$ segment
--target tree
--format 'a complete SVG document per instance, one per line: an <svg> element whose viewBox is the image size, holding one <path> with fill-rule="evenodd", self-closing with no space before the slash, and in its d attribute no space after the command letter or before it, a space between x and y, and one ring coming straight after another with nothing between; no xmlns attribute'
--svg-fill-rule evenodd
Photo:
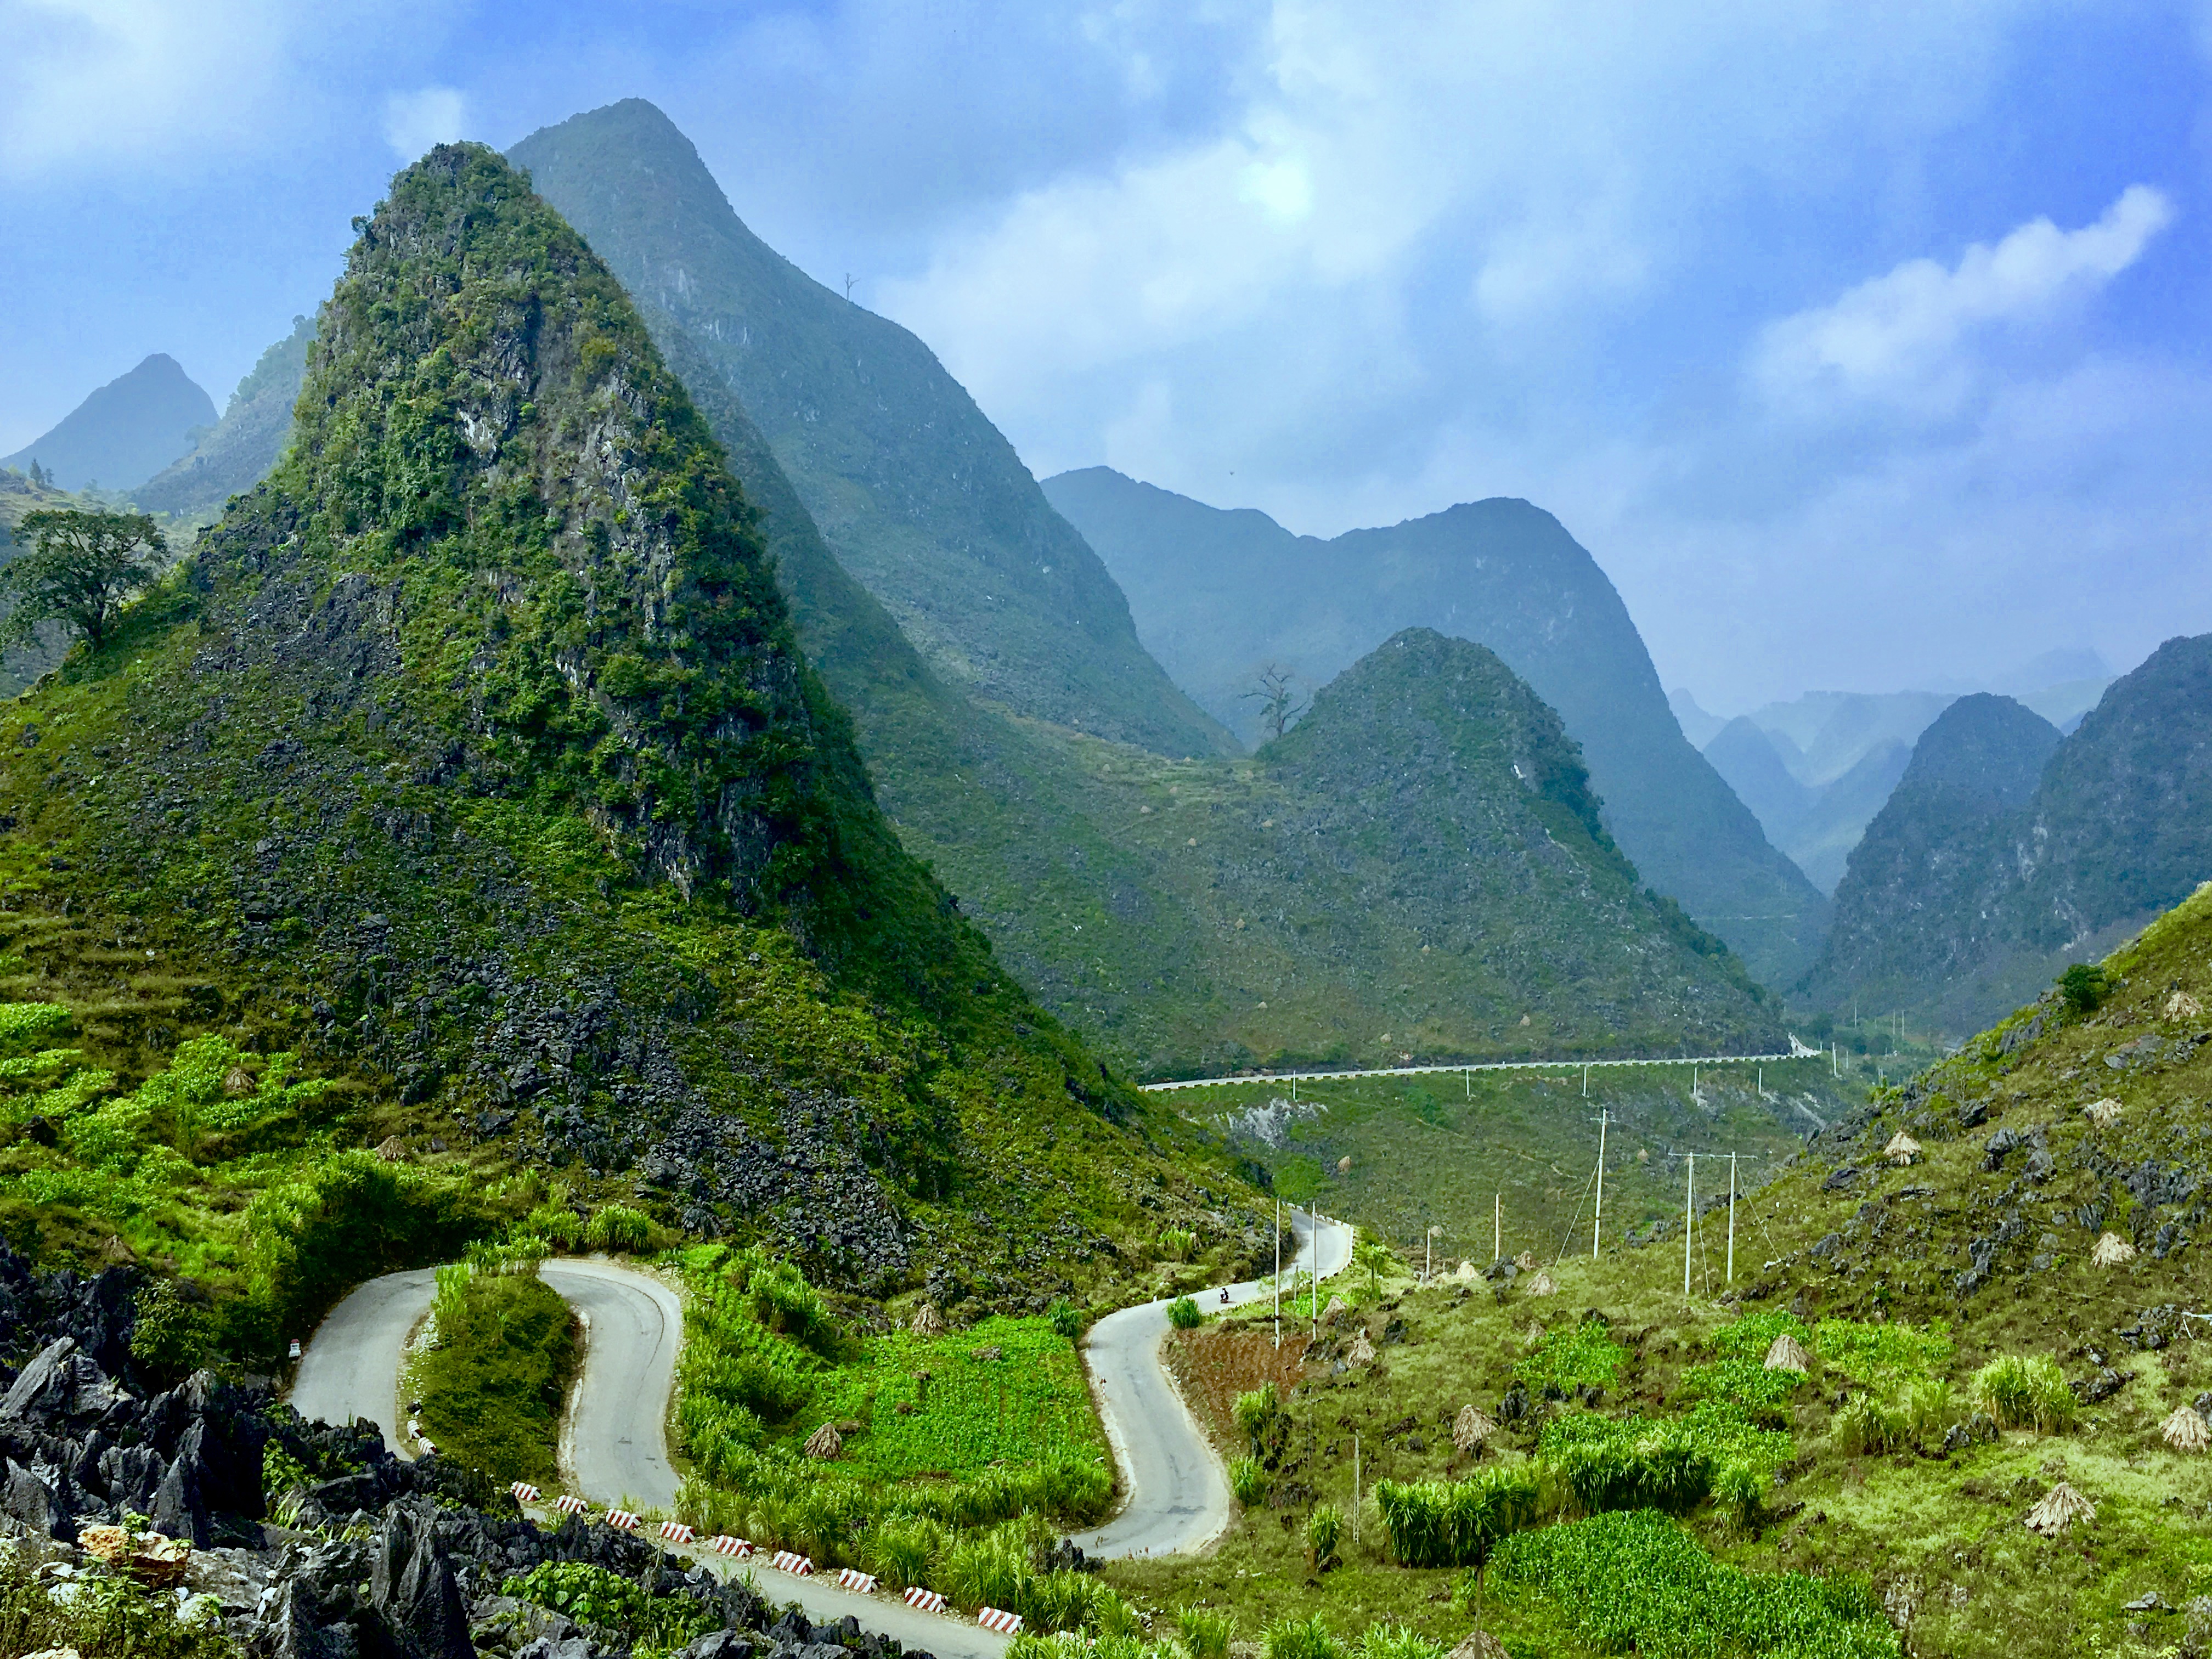
<svg viewBox="0 0 2212 1659"><path fill-rule="evenodd" d="M27 643L41 623L57 621L75 630L96 649L112 629L123 605L156 574L156 556L166 551L166 541L149 514L48 509L25 514L15 532L17 541L35 544L0 570L0 599L11 602L10 614L0 626L0 648Z"/></svg>
<svg viewBox="0 0 2212 1659"><path fill-rule="evenodd" d="M1353 1257L1355 1263L1367 1271L1370 1282L1370 1294L1378 1287L1379 1273L1389 1269L1392 1263L1392 1254L1388 1246L1372 1237L1362 1236L1354 1246Z"/></svg>
<svg viewBox="0 0 2212 1659"><path fill-rule="evenodd" d="M1291 722L1303 714L1309 705L1299 701L1292 689L1293 677L1291 669L1271 662L1258 671L1256 689L1243 693L1243 699L1261 702L1261 723L1271 738L1279 738Z"/></svg>

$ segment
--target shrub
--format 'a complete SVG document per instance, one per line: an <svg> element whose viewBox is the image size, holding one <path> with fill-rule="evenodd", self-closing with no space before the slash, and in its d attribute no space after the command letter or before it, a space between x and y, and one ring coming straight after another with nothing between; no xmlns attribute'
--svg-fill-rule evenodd
<svg viewBox="0 0 2212 1659"><path fill-rule="evenodd" d="M136 1321L130 1343L131 1354L161 1385L173 1384L205 1364L213 1350L216 1334L215 1320L204 1297L190 1297L174 1279L161 1279L142 1288L136 1297Z"/></svg>
<svg viewBox="0 0 2212 1659"><path fill-rule="evenodd" d="M1900 1402L1906 1429L1914 1442L1926 1441L1947 1425L1954 1418L1953 1387L1942 1379L1924 1377L1907 1384Z"/></svg>
<svg viewBox="0 0 2212 1659"><path fill-rule="evenodd" d="M1186 1330L1197 1328L1202 1322L1203 1316L1195 1301L1188 1295L1176 1297L1169 1306L1169 1317L1175 1328Z"/></svg>
<svg viewBox="0 0 2212 1659"><path fill-rule="evenodd" d="M1981 1369L1973 1380L1974 1395L1984 1409L2003 1428L2032 1428L2045 1433L2060 1432L2072 1425L2078 1405L2057 1362L2047 1357L2001 1356Z"/></svg>
<svg viewBox="0 0 2212 1659"><path fill-rule="evenodd" d="M582 1625L595 1626L626 1638L635 1650L665 1652L681 1648L695 1638L722 1626L720 1612L685 1596L656 1595L608 1570L580 1561L544 1562L524 1575L505 1579L500 1593L553 1610Z"/></svg>
<svg viewBox="0 0 2212 1659"><path fill-rule="evenodd" d="M1163 1261L1187 1261L1195 1254L1198 1240L1194 1231L1188 1229L1168 1228L1163 1231L1159 1237L1158 1252Z"/></svg>
<svg viewBox="0 0 2212 1659"><path fill-rule="evenodd" d="M1910 1439L1905 1413L1869 1395L1864 1394L1852 1398L1838 1413L1833 1425L1838 1448L1847 1455L1877 1455L1901 1448Z"/></svg>
<svg viewBox="0 0 2212 1659"><path fill-rule="evenodd" d="M2085 1015L2094 1011L2106 997L2109 988L2106 970L2100 965L2076 963L2065 968L2057 982L2060 995L2069 1009L2077 1015Z"/></svg>
<svg viewBox="0 0 2212 1659"><path fill-rule="evenodd" d="M651 1221L641 1211L616 1202L602 1206L591 1218L586 1235L587 1242L595 1249L635 1253L645 1249L650 1238Z"/></svg>
<svg viewBox="0 0 2212 1659"><path fill-rule="evenodd" d="M204 1611L191 1618L182 1617L177 1603L170 1597L149 1595L127 1578L96 1571L76 1580L68 1601L50 1599L47 1585L33 1577L39 1557L11 1549L0 1558L0 1652L15 1655L59 1649L76 1651L84 1659L230 1659L235 1650L210 1602L199 1603Z"/></svg>
<svg viewBox="0 0 2212 1659"><path fill-rule="evenodd" d="M1265 1659L1346 1659L1343 1650L1318 1613L1303 1620L1286 1616L1267 1627L1261 1638Z"/></svg>
<svg viewBox="0 0 2212 1659"><path fill-rule="evenodd" d="M1342 1514L1334 1504L1323 1503L1316 1506L1308 1518L1307 1538L1312 1565L1317 1569L1323 1569L1336 1559L1337 1547L1340 1540L1343 1526Z"/></svg>
<svg viewBox="0 0 2212 1659"><path fill-rule="evenodd" d="M893 1589L902 1589L927 1581L932 1559L943 1546L943 1533L934 1523L918 1516L889 1517L875 1525L869 1534L866 1554L869 1570Z"/></svg>
<svg viewBox="0 0 2212 1659"><path fill-rule="evenodd" d="M1232 1460L1229 1466L1230 1482L1233 1494L1239 1504L1248 1509L1255 1508L1266 1501L1269 1487L1269 1481L1264 1467L1258 1458L1246 1455Z"/></svg>
<svg viewBox="0 0 2212 1659"><path fill-rule="evenodd" d="M1178 1621L1183 1645L1190 1659L1225 1659L1237 1632L1237 1621L1233 1612L1187 1604L1178 1610Z"/></svg>
<svg viewBox="0 0 2212 1659"><path fill-rule="evenodd" d="M1741 1530L1748 1530L1756 1526L1763 1516L1765 1494L1770 1477L1769 1471L1760 1464L1741 1459L1729 1461L1720 1467L1713 1479L1713 1496L1717 1504L1727 1513L1732 1523Z"/></svg>
<svg viewBox="0 0 2212 1659"><path fill-rule="evenodd" d="M1260 1389L1238 1395L1232 1407L1232 1417L1237 1426L1250 1440L1256 1453L1261 1449L1263 1439L1280 1413L1279 1395L1276 1385L1272 1381Z"/></svg>
<svg viewBox="0 0 2212 1659"><path fill-rule="evenodd" d="M1083 1334L1084 1323L1082 1310L1066 1297L1058 1297L1052 1302L1048 1313L1051 1326L1055 1334L1072 1342L1078 1340Z"/></svg>
<svg viewBox="0 0 2212 1659"><path fill-rule="evenodd" d="M1535 1514L1539 1492L1535 1473L1525 1465L1487 1470L1462 1482L1377 1483L1374 1494L1394 1558L1402 1565L1419 1567L1480 1565L1503 1537L1529 1524Z"/></svg>

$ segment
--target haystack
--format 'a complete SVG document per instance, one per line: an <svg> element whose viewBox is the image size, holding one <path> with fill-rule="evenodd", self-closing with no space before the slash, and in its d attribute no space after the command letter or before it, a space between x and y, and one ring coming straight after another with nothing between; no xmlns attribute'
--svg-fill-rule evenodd
<svg viewBox="0 0 2212 1659"><path fill-rule="evenodd" d="M911 1334L924 1337L938 1337L945 1334L947 1328L944 1316L933 1301L924 1300L911 1320L909 1327Z"/></svg>
<svg viewBox="0 0 2212 1659"><path fill-rule="evenodd" d="M2136 1254L2135 1248L2129 1241L2114 1232L2107 1231L2101 1235L2092 1253L2091 1259L2093 1265L2107 1267L2121 1265L2133 1260Z"/></svg>
<svg viewBox="0 0 2212 1659"><path fill-rule="evenodd" d="M822 1461L833 1461L842 1454L842 1440L833 1424L825 1422L805 1441L804 1449L807 1456Z"/></svg>
<svg viewBox="0 0 2212 1659"><path fill-rule="evenodd" d="M1352 1167L1352 1159L1348 1155L1340 1158L1337 1166L1338 1173L1342 1174L1348 1174Z"/></svg>
<svg viewBox="0 0 2212 1659"><path fill-rule="evenodd" d="M1473 1631L1446 1655L1446 1659L1509 1659L1506 1650L1498 1638L1487 1632Z"/></svg>
<svg viewBox="0 0 2212 1659"><path fill-rule="evenodd" d="M227 1073L223 1080L223 1089L226 1095L234 1099L255 1093L258 1086L252 1075L241 1066L234 1066Z"/></svg>
<svg viewBox="0 0 2212 1659"><path fill-rule="evenodd" d="M1351 1364L1359 1365L1371 1364L1376 1357L1376 1351L1365 1329L1362 1328L1356 1334L1347 1357Z"/></svg>
<svg viewBox="0 0 2212 1659"><path fill-rule="evenodd" d="M2194 1020L2201 1017L2203 1011L2198 1000L2184 991L2176 988L2168 998L2164 1006L2165 1018L2171 1021Z"/></svg>
<svg viewBox="0 0 2212 1659"><path fill-rule="evenodd" d="M1456 1271L1455 1277L1460 1282L1471 1284L1480 1277L1480 1272L1470 1260L1462 1260Z"/></svg>
<svg viewBox="0 0 2212 1659"><path fill-rule="evenodd" d="M1549 1297L1556 1294L1558 1286L1547 1271L1540 1271L1527 1286L1526 1294L1534 1297Z"/></svg>
<svg viewBox="0 0 2212 1659"><path fill-rule="evenodd" d="M1451 1433L1455 1446L1462 1455L1478 1451L1497 1431L1498 1425L1495 1420L1472 1403L1463 1407L1455 1419Z"/></svg>
<svg viewBox="0 0 2212 1659"><path fill-rule="evenodd" d="M382 1161L389 1164L408 1161L410 1154L406 1143L395 1134L388 1137L375 1148L376 1156Z"/></svg>
<svg viewBox="0 0 2212 1659"><path fill-rule="evenodd" d="M2164 1422L2161 1431L2165 1442L2172 1449L2185 1453L2203 1453L2212 1445L2212 1424L2192 1406L2185 1405L2177 1408Z"/></svg>
<svg viewBox="0 0 2212 1659"><path fill-rule="evenodd" d="M2085 1115L2094 1126L2106 1127L2119 1121L2123 1115L2123 1106L2116 1098L2106 1097L2095 1101L2083 1109Z"/></svg>
<svg viewBox="0 0 2212 1659"><path fill-rule="evenodd" d="M2030 1529L2047 1538L2056 1538L2063 1534L2075 1521L2094 1521L2096 1507L2069 1483L2061 1480L2026 1514L2023 1523Z"/></svg>
<svg viewBox="0 0 2212 1659"><path fill-rule="evenodd" d="M1922 1149L1919 1144L1900 1129L1891 1138L1883 1149L1883 1157L1893 1164L1903 1166L1911 1164L1920 1156Z"/></svg>
<svg viewBox="0 0 2212 1659"><path fill-rule="evenodd" d="M1809 1371L1811 1362L1809 1354L1794 1335L1785 1331L1777 1336L1768 1350L1764 1363L1764 1369L1771 1370L1788 1370L1802 1376Z"/></svg>
<svg viewBox="0 0 2212 1659"><path fill-rule="evenodd" d="M1514 1266L1522 1272L1534 1270L1538 1264L1532 1252L1523 1251L1514 1258Z"/></svg>

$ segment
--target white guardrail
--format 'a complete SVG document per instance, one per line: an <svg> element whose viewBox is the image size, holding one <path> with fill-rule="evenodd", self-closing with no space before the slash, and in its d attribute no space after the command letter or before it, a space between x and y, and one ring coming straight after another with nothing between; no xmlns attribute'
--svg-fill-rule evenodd
<svg viewBox="0 0 2212 1659"><path fill-rule="evenodd" d="M1364 1078L1515 1070L1568 1070L1643 1066L1706 1066L1747 1063L1780 1063L1803 1057L1780 1053L1771 1054L1581 1060L1560 1059L1427 1065L1380 1068L1257 1073L1246 1075L1158 1082L1137 1085L1145 1091L1153 1092L1234 1085L1340 1080Z"/></svg>

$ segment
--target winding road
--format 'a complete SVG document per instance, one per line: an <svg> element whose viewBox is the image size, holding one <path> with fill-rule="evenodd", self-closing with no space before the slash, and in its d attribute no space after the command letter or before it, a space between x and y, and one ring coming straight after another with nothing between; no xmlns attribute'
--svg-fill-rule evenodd
<svg viewBox="0 0 2212 1659"><path fill-rule="evenodd" d="M1108 1314L1091 1328L1085 1346L1101 1414L1129 1497L1121 1513L1079 1540L1089 1553L1109 1557L1152 1556L1189 1552L1209 1543L1226 1528L1231 1513L1226 1471L1164 1366L1160 1350L1170 1325L1166 1299ZM1285 1289L1301 1268L1324 1280L1342 1271L1351 1261L1353 1230L1344 1224L1319 1217L1317 1245L1312 1224L1293 1213L1300 1258L1283 1269ZM1270 1296L1275 1280L1264 1278L1229 1286L1228 1305L1244 1305ZM1207 1292L1201 1306L1210 1313L1222 1306L1218 1289Z"/></svg>
<svg viewBox="0 0 2212 1659"><path fill-rule="evenodd" d="M663 1280L600 1257L546 1260L540 1274L576 1309L586 1331L583 1370L562 1435L560 1462L573 1489L603 1504L665 1510L672 1506L679 1480L666 1453L665 1428L682 1329L681 1300ZM1199 1548L1221 1533L1231 1514L1226 1472L1166 1373L1160 1357L1170 1304L1165 1299L1110 1314L1093 1326L1086 1345L1103 1424L1121 1467L1128 1501L1085 1547L1106 1556L1158 1555ZM400 1456L410 1456L398 1381L407 1339L428 1310L436 1291L434 1269L388 1273L359 1286L331 1310L303 1352L289 1399L303 1417L336 1422L370 1419ZM865 1626L945 1659L1002 1659L1008 1640L963 1621L763 1567L759 1582L773 1601L797 1601L817 1622L853 1614ZM1328 1279L1349 1264L1353 1230L1322 1217L1315 1230L1294 1214L1300 1258L1283 1270L1286 1288L1300 1268ZM1229 1286L1229 1305L1245 1305L1271 1294L1273 1279ZM677 1550L725 1573L739 1570L726 1558ZM1204 1293L1209 1311L1221 1305L1218 1288Z"/></svg>

